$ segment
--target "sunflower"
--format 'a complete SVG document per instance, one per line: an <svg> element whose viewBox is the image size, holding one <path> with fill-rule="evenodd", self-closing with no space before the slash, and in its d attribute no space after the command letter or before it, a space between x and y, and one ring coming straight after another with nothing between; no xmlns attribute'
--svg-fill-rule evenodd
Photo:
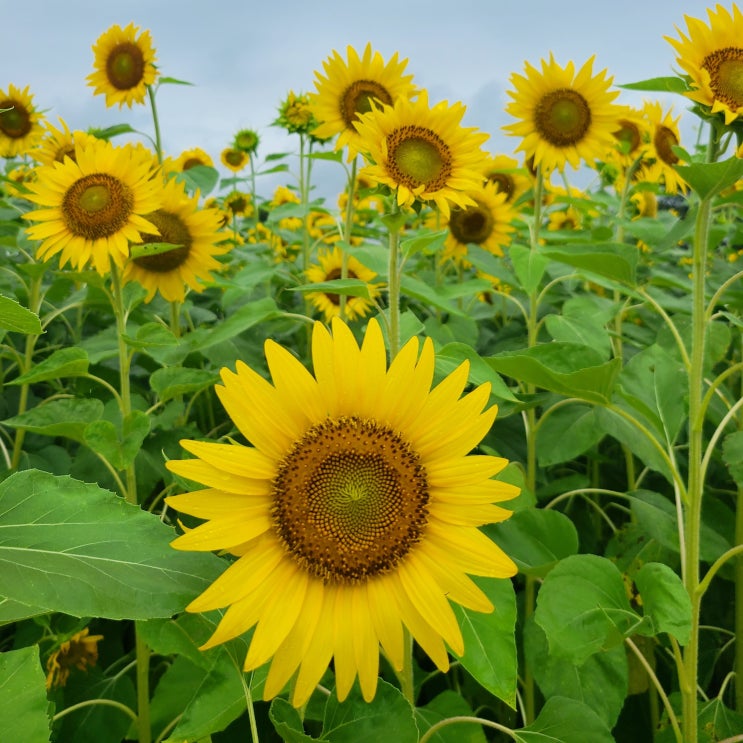
<svg viewBox="0 0 743 743"><path fill-rule="evenodd" d="M366 283L370 299L358 296L348 296L345 305L346 317L351 321L367 316L374 306L374 300L379 294L379 285L370 283L377 275L353 256L348 256L347 269L347 277L351 279L358 279ZM319 264L310 266L306 272L307 280L312 283L318 283L332 281L341 278L343 252L336 246L331 249L320 252L318 256ZM333 317L340 315L340 301L339 294L327 292L309 292L306 297L323 315L326 322L330 322Z"/></svg>
<svg viewBox="0 0 743 743"><path fill-rule="evenodd" d="M496 191L505 193L507 202L513 204L517 202L521 196L531 188L532 182L526 170L520 166L517 160L506 155L498 155L496 156L488 156L483 163L483 174L486 180L492 182L496 187Z"/></svg>
<svg viewBox="0 0 743 743"><path fill-rule="evenodd" d="M150 31L144 30L137 37L138 27L131 23L123 29L118 25L114 25L98 38L93 47L94 57L94 72L87 77L88 85L95 88L94 95L104 94L106 98L106 106L111 107L117 104L121 108L126 104L130 109L133 103L143 104L148 87L154 84L158 73L155 63L156 57L151 40Z"/></svg>
<svg viewBox="0 0 743 743"><path fill-rule="evenodd" d="M718 3L715 10L708 9L709 25L696 18L684 16L687 24L688 37L676 26L680 39L664 37L678 53L677 62L688 73L692 90L686 93L688 97L709 108L712 115L722 111L726 125L743 115L743 14L734 4L731 12Z"/></svg>
<svg viewBox="0 0 743 743"><path fill-rule="evenodd" d="M84 671L91 667L95 666L98 660L98 642L103 639L103 635L89 635L89 629L86 628L76 633L61 643L49 656L46 665L47 670L46 689L65 686L72 668Z"/></svg>
<svg viewBox="0 0 743 743"><path fill-rule="evenodd" d="M324 140L339 134L335 148L340 149L348 145L350 159L360 150L360 138L354 126L362 115L372 110L372 102L382 105L391 105L399 98L409 98L417 92L412 83L412 75L403 75L408 59L400 61L396 52L386 64L379 51L374 52L368 43L361 58L353 47L347 46L347 62L336 52L322 64L326 75L315 71L315 83L316 93L310 95L314 115L319 124L312 134Z"/></svg>
<svg viewBox="0 0 743 743"><path fill-rule="evenodd" d="M305 134L311 134L314 139L319 139L315 131L317 123L312 110L309 94L304 93L296 94L290 90L285 100L279 104L279 115L273 124L281 127L290 133Z"/></svg>
<svg viewBox="0 0 743 743"><path fill-rule="evenodd" d="M442 255L443 260L450 259L461 263L466 257L469 245L474 244L498 256L504 255L502 248L511 242L511 233L515 229L512 223L517 213L508 202L508 193L500 191L498 185L493 182L487 182L478 190L469 192L474 205L452 209L448 221L448 231Z"/></svg>
<svg viewBox="0 0 743 743"><path fill-rule="evenodd" d="M673 118L672 107L664 113L661 104L656 101L646 101L643 110L650 123L651 131L651 145L648 152L650 163L644 166L638 176L638 180L645 180L650 182L663 183L667 193L673 194L687 189L687 185L674 167L681 162L679 157L672 148L680 144L679 117Z"/></svg>
<svg viewBox="0 0 743 743"><path fill-rule="evenodd" d="M371 163L366 170L368 177L397 191L397 201L400 206L410 206L417 200L434 202L446 217L449 213L450 203L463 208L473 203L465 191L479 188L483 180L481 161L484 156L481 146L489 136L472 128L461 127L461 120L465 112L465 106L458 102L450 107L446 100L429 109L427 92L422 91L415 102L405 98L398 98L394 105L374 110L362 116L355 125L361 141L361 146Z"/></svg>
<svg viewBox="0 0 743 743"><path fill-rule="evenodd" d="M606 69L594 76L592 70L594 57L590 58L576 74L574 63L570 61L564 68L560 67L551 54L549 62L541 61L541 72L529 63L525 62L526 76L514 72L510 80L516 91L507 91L512 100L505 110L520 121L503 127L509 133L524 138L516 151L524 151L527 157L533 157L535 165L541 165L545 170L564 169L566 162L577 169L583 161L590 163L596 159L601 159L613 144L613 132L617 130L618 107L611 102L618 96L618 91L609 90L613 78L606 78Z"/></svg>
<svg viewBox="0 0 743 743"><path fill-rule="evenodd" d="M240 130L235 134L232 147L245 153L248 155L254 155L257 151L260 142L260 138L257 132L251 129L246 128Z"/></svg>
<svg viewBox="0 0 743 743"><path fill-rule="evenodd" d="M236 173L245 168L249 161L249 155L244 151L230 147L231 148L226 148L221 152L220 159L223 165L233 172Z"/></svg>
<svg viewBox="0 0 743 743"><path fill-rule="evenodd" d="M221 215L213 209L199 208L199 193L189 196L186 192L184 183L171 178L164 186L162 207L146 216L159 230L159 235L143 234L139 242L131 245L133 250L137 244L151 242L173 244L174 249L157 254L132 257L126 264L122 278L124 282L137 281L148 290L146 301L150 301L157 291L168 301L184 302L186 285L198 293L204 288L201 282L210 279L210 271L220 269L221 265L214 256L227 252L228 248L217 244L224 238L220 233Z"/></svg>
<svg viewBox="0 0 743 743"><path fill-rule="evenodd" d="M39 223L26 229L30 238L42 241L37 253L43 261L60 252L61 267L70 262L79 270L91 263L101 276L109 271L111 259L121 268L129 255L129 242L139 242L141 233L156 234L158 229L144 217L160 207L162 196L162 181L152 177L152 156L141 152L130 146L115 147L106 141L94 139L75 147L75 158L66 157L64 163L55 162L37 168L37 180L27 186L31 191L27 198L42 208L25 214L26 218Z"/></svg>
<svg viewBox="0 0 743 743"><path fill-rule="evenodd" d="M33 95L29 93L29 86L22 90L10 84L7 93L0 88L0 156L8 158L26 154L36 145L43 135L43 115L38 112L33 103Z"/></svg>
<svg viewBox="0 0 743 743"><path fill-rule="evenodd" d="M163 166L164 172L184 172L194 167L201 166L214 167L214 163L210 155L200 148L196 147L182 152L175 160L167 158Z"/></svg>
<svg viewBox="0 0 743 743"><path fill-rule="evenodd" d="M625 169L641 159L647 152L650 146L651 134L651 129L649 121L644 111L627 106L623 106L617 121L617 127L613 133L615 145L609 152L608 160L613 160L617 162Z"/></svg>
<svg viewBox="0 0 743 743"><path fill-rule="evenodd" d="M253 446L192 441L180 442L197 459L170 461L166 466L178 475L205 485L206 489L167 498L170 507L207 521L174 540L173 547L186 550L224 550L239 557L187 610L197 612L230 606L204 649L227 641L255 627L243 669L250 671L272 659L264 690L265 700L277 695L296 672L291 701L296 707L305 704L333 658L338 699L345 699L357 675L366 701L375 697L380 645L395 669L403 668L405 627L443 673L450 667L446 645L458 656L464 653L462 636L450 600L475 611L490 612L494 607L467 574L505 578L516 574L516 565L476 527L506 519L511 513L493 503L514 498L518 488L489 478L504 468L505 460L488 455L466 456L491 428L497 408L484 409L491 391L486 383L460 398L469 374L466 362L431 391L434 362L433 342L427 338L418 359L418 338L411 339L387 368L385 344L378 322L370 320L360 347L343 321L334 317L331 333L318 321L312 335L314 376L288 351L269 339L264 348L273 384L239 361L236 373L224 368L216 391L239 430Z"/></svg>
<svg viewBox="0 0 743 743"><path fill-rule="evenodd" d="M222 208L229 213L233 217L249 217L253 215L254 211L251 195L247 193L238 190L234 190L224 197Z"/></svg>
<svg viewBox="0 0 743 743"><path fill-rule="evenodd" d="M74 160L76 156L75 151L75 145L79 144L83 146L97 137L80 130L71 131L65 121L59 118L61 128L56 128L50 123L46 123L44 136L39 146L29 153L33 159L44 165L49 165L55 162L63 163L66 156Z"/></svg>

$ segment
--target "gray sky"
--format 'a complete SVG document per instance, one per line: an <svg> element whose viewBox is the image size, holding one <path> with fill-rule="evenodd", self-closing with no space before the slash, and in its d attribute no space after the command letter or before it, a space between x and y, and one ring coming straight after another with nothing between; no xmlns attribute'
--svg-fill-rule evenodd
<svg viewBox="0 0 743 743"><path fill-rule="evenodd" d="M707 20L708 3L701 0L625 0L621 3L590 0L463 0L446 3L428 0L356 2L287 0L277 3L264 0L133 0L107 3L90 0L38 0L25 6L14 4L17 29L5 16L0 87L29 85L37 106L55 123L61 115L73 129L127 123L149 134L153 133L149 106L107 109L104 96L95 96L85 80L93 68L92 43L113 24L134 24L151 31L161 74L195 83L193 87L164 86L157 95L165 154L177 157L183 149L200 146L216 160L238 128L253 128L262 136L259 158L273 152L294 150L297 142L270 125L287 91L313 91L314 73L335 48L344 56L349 43L361 52L368 41L387 59L397 50L417 86L428 89L430 103L462 101L468 109L463 121L492 135L484 147L495 154L512 154L520 139L505 135L500 128L513 120L505 112L510 74L522 71L525 59L536 65L552 51L559 65L573 59L577 67L595 53L594 72L607 68L616 85L674 73L674 51L663 35L676 36L675 25L686 31L685 14ZM681 96L651 96L682 115L682 145L691 146L695 122ZM617 101L639 106L643 95L624 91ZM338 165L322 164L335 169L324 176L344 181Z"/></svg>

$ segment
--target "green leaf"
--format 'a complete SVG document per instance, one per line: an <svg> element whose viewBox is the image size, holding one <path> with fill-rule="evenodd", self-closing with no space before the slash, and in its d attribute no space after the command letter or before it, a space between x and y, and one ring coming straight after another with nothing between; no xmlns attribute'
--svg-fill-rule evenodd
<svg viewBox="0 0 743 743"><path fill-rule="evenodd" d="M180 611L222 571L224 562L210 553L183 553L169 546L176 533L157 517L125 502L119 497L94 485L34 470L26 470L12 475L0 485L0 594L13 600L76 616L93 616L115 619L141 619L170 616Z"/></svg>
<svg viewBox="0 0 743 743"><path fill-rule="evenodd" d="M664 632L675 637L682 646L688 644L691 634L692 613L691 600L678 575L667 565L658 562L644 564L634 576L634 582L640 594L644 616L650 619L650 627L646 623L642 629L642 634L657 635Z"/></svg>
<svg viewBox="0 0 743 743"><path fill-rule="evenodd" d="M543 578L563 558L576 554L578 550L578 533L572 521L561 512L550 509L540 509L532 508L516 512L506 521L485 527L486 532L515 562L522 574Z"/></svg>
<svg viewBox="0 0 743 743"><path fill-rule="evenodd" d="M667 92L684 94L688 89L688 85L683 78L676 76L665 76L663 77L657 77L637 82L620 85L617 86L622 89L652 92Z"/></svg>
<svg viewBox="0 0 743 743"><path fill-rule="evenodd" d="M131 133L137 133L135 129L129 124L115 124L110 126L102 128L96 128L94 127L89 129L89 133L98 138L108 140L115 136Z"/></svg>
<svg viewBox="0 0 743 743"><path fill-rule="evenodd" d="M598 422L595 409L581 404L575 404L558 408L543 419L539 426L537 436L537 455L540 466L545 467L572 460L586 452L601 441L605 434Z"/></svg>
<svg viewBox="0 0 743 743"><path fill-rule="evenodd" d="M0 626L47 613L46 609L39 607L35 607L0 596Z"/></svg>
<svg viewBox="0 0 743 743"><path fill-rule="evenodd" d="M94 451L100 454L116 469L123 470L133 462L150 430L150 417L142 411L135 410L123 420L123 425L117 425L107 420L99 420L91 422L84 430L85 443Z"/></svg>
<svg viewBox="0 0 743 743"><path fill-rule="evenodd" d="M403 296L414 299L454 315L463 316L468 316L467 312L460 308L454 300L461 297L474 297L477 293L491 290L492 286L489 281L482 279L474 279L455 284L436 287L407 275L403 275L401 285Z"/></svg>
<svg viewBox="0 0 743 743"><path fill-rule="evenodd" d="M54 400L40 405L17 416L7 419L3 423L12 428L52 437L63 436L79 442L84 442L84 432L89 423L98 419L103 415L104 404L98 399L84 399L70 398Z"/></svg>
<svg viewBox="0 0 743 743"><path fill-rule="evenodd" d="M523 290L529 294L539 286L546 267L549 261L544 255L523 246L513 244L509 247L509 256L513 265L514 270Z"/></svg>
<svg viewBox="0 0 743 743"><path fill-rule="evenodd" d="M329 294L361 297L365 299L370 299L369 288L368 283L357 279L336 279L328 281L306 284L299 287L295 287L291 290L305 294L317 292Z"/></svg>
<svg viewBox="0 0 743 743"><path fill-rule="evenodd" d="M130 258L133 259L145 257L150 257L167 253L185 247L181 245L168 242L148 242L146 243L136 243L130 244Z"/></svg>
<svg viewBox="0 0 743 743"><path fill-rule="evenodd" d="M591 274L595 274L627 285L634 286L636 282L636 267L639 253L637 247L621 243L599 243L587 245L574 243L565 245L551 245L540 249L541 254L551 259L568 265Z"/></svg>
<svg viewBox="0 0 743 743"><path fill-rule="evenodd" d="M731 476L739 488L743 488L743 431L739 431L726 435L723 440L722 457L729 471Z"/></svg>
<svg viewBox="0 0 743 743"><path fill-rule="evenodd" d="M453 606L461 629L464 642L464 654L459 660L468 673L482 686L514 709L517 678L517 662L514 630L516 619L516 604L513 586L510 580L475 578L477 585L487 596L495 608L492 613L484 613L470 610L458 605Z"/></svg>
<svg viewBox="0 0 743 743"><path fill-rule="evenodd" d="M30 384L54 379L83 376L88 373L89 363L87 352L79 347L70 347L57 350L44 360L34 365L32 369L8 383L9 385Z"/></svg>
<svg viewBox="0 0 743 743"><path fill-rule="evenodd" d="M157 394L161 402L165 402L178 396L192 394L212 386L219 381L219 376L213 372L201 369L174 367L167 367L156 370L150 377L150 386Z"/></svg>
<svg viewBox="0 0 743 743"><path fill-rule="evenodd" d="M547 699L551 697L566 697L585 703L610 727L616 723L627 695L629 674L627 656L623 646L619 645L591 656L581 665L566 663L564 658L556 657L550 654L546 637L543 631L531 617L524 627L524 650L527 662L541 691Z"/></svg>
<svg viewBox="0 0 743 743"><path fill-rule="evenodd" d="M282 741L289 743L328 743L328 738L315 738L304 733L303 723L298 710L287 701L282 698L275 698L271 703L269 710L269 718Z"/></svg>
<svg viewBox="0 0 743 743"><path fill-rule="evenodd" d="M356 683L344 702L339 702L335 693L328 697L323 720L323 739L331 743L377 743L381 740L389 739L399 743L418 743L418 732L412 707L397 688L380 679L378 685L376 694L372 702L368 703L362 697Z"/></svg>
<svg viewBox="0 0 743 743"><path fill-rule="evenodd" d="M0 715L3 740L33 743L42 743L50 740L50 723L47 712L48 706L44 675L40 661L38 644L32 646L0 653Z"/></svg>
<svg viewBox="0 0 743 743"><path fill-rule="evenodd" d="M613 563L606 558L582 553L565 558L547 574L538 595L535 619L547 636L551 654L579 665L586 661L593 654L620 644L626 635L636 630L642 620L630 607L622 575Z"/></svg>
<svg viewBox="0 0 743 743"><path fill-rule="evenodd" d="M163 77L159 77L157 81L158 85L169 84L192 86L195 84L193 83L175 78L166 76L161 76Z"/></svg>
<svg viewBox="0 0 743 743"><path fill-rule="evenodd" d="M449 233L448 229L434 231L425 231L423 234L414 236L401 241L400 248L402 255L411 255L418 252L428 255L434 254L442 249L447 236Z"/></svg>
<svg viewBox="0 0 743 743"><path fill-rule="evenodd" d="M219 179L219 173L215 168L205 165L198 165L173 175L177 180L185 183L186 189L191 193L199 192L201 196L207 196L215 187Z"/></svg>
<svg viewBox="0 0 743 743"><path fill-rule="evenodd" d="M473 711L463 697L451 690L445 690L423 707L416 708L415 713L421 735L425 733L434 725L444 720L459 717L473 717ZM469 722L458 722L439 728L428 740L432 743L486 743L486 738L480 725Z"/></svg>
<svg viewBox="0 0 743 743"><path fill-rule="evenodd" d="M463 361L468 360L470 366L469 379L473 384L480 385L488 382L491 386L491 393L501 399L516 403L517 399L500 376L493 369L487 359L483 359L469 344L455 342L444 345L436 354L436 370L447 375L459 366Z"/></svg>
<svg viewBox="0 0 743 743"><path fill-rule="evenodd" d="M565 697L554 696L548 699L534 722L524 728L514 731L515 739L521 743L591 743L614 743L614 738L608 725L587 705L579 701Z"/></svg>
<svg viewBox="0 0 743 743"><path fill-rule="evenodd" d="M38 315L26 308L22 306L15 300L0 294L0 329L27 334L42 334L42 328Z"/></svg>
<svg viewBox="0 0 743 743"><path fill-rule="evenodd" d="M151 348L167 348L179 345L179 340L170 329L158 322L151 322L143 325L135 331L137 336L123 335L123 340L132 348L145 351Z"/></svg>
<svg viewBox="0 0 743 743"><path fill-rule="evenodd" d="M743 177L743 159L734 156L726 160L713 163L693 163L689 165L675 166L679 174L697 194L702 199L710 198L734 184Z"/></svg>
<svg viewBox="0 0 743 743"><path fill-rule="evenodd" d="M604 363L600 354L592 349L582 345L568 343L552 342L521 350L499 354L486 359L496 371L520 381L562 394L604 404L609 402L614 383L621 368L621 362L618 358Z"/></svg>

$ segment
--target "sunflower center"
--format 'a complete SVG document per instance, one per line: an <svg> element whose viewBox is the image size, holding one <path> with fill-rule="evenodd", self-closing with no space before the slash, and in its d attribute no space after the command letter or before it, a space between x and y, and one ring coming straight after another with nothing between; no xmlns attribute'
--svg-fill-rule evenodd
<svg viewBox="0 0 743 743"><path fill-rule="evenodd" d="M207 164L202 160L197 157L192 157L194 158L189 158L184 162L182 166L182 170L185 171L198 166L203 166Z"/></svg>
<svg viewBox="0 0 743 743"><path fill-rule="evenodd" d="M325 281L334 281L342 276L340 268L331 268L325 276ZM334 294L331 292L325 292L325 295L328 299L328 301L333 303L336 307L340 307L341 303L341 299L339 294ZM358 277L349 267L346 277L350 279L357 279Z"/></svg>
<svg viewBox="0 0 743 743"><path fill-rule="evenodd" d="M629 155L633 153L638 149L642 142L642 136L639 128L635 123L625 119L620 119L618 123L620 128L612 134L618 141L621 149L623 153Z"/></svg>
<svg viewBox="0 0 743 743"><path fill-rule="evenodd" d="M679 144L679 140L673 131L668 127L661 125L656 128L654 136L654 145L658 155L665 163L672 166L679 162L678 156L673 152L672 147Z"/></svg>
<svg viewBox="0 0 743 743"><path fill-rule="evenodd" d="M16 139L24 137L31 129L32 125L30 113L26 108L16 100L8 99L0 101L0 109L10 109L0 113L0 130L5 135L10 138Z"/></svg>
<svg viewBox="0 0 743 743"><path fill-rule="evenodd" d="M382 85L376 81L363 79L355 81L345 89L341 97L341 114L347 128L354 131L353 123L359 120L360 115L372 111L372 101L386 105L392 104L392 98L388 90Z"/></svg>
<svg viewBox="0 0 743 743"><path fill-rule="evenodd" d="M158 273L166 273L174 270L183 264L188 257L192 244L192 237L187 227L178 215L160 209L150 214L145 217L159 229L161 235L154 235L148 234L142 235L142 243L152 242L169 243L178 246L169 251L153 255L140 256L133 259L135 264L148 271Z"/></svg>
<svg viewBox="0 0 743 743"><path fill-rule="evenodd" d="M421 538L427 522L428 484L419 456L404 439L388 427L371 420L353 417L326 420L312 427L293 446L279 465L273 484L274 502L272 516L277 534L291 555L304 570L326 582L354 583L391 571Z"/></svg>
<svg viewBox="0 0 743 743"><path fill-rule="evenodd" d="M460 209L453 209L450 216L449 229L458 242L465 244L473 243L478 245L484 243L492 232L494 220L492 215L489 211L478 204L477 206Z"/></svg>
<svg viewBox="0 0 743 743"><path fill-rule="evenodd" d="M95 173L81 177L70 186L62 199L61 212L63 221L72 234L91 240L98 240L114 234L126 225L133 210L134 200L131 189L116 177L105 173Z"/></svg>
<svg viewBox="0 0 743 743"><path fill-rule="evenodd" d="M242 151L234 149L228 149L224 155L225 159L228 164L234 167L239 167L243 165L246 160L245 155Z"/></svg>
<svg viewBox="0 0 743 743"><path fill-rule="evenodd" d="M414 125L408 125L394 130L387 137L390 174L395 181L413 190L425 186L430 192L444 188L451 173L452 160L449 148L437 134L429 129Z"/></svg>
<svg viewBox="0 0 743 743"><path fill-rule="evenodd" d="M489 173L487 177L488 181L496 185L497 191L506 194L506 202L511 201L515 192L515 181L512 176L506 173L494 172L496 173Z"/></svg>
<svg viewBox="0 0 743 743"><path fill-rule="evenodd" d="M543 96L536 105L535 112L535 125L542 138L554 146L563 147L578 144L586 134L591 124L591 110L585 98L579 93L574 90L566 88L552 91Z"/></svg>
<svg viewBox="0 0 743 743"><path fill-rule="evenodd" d="M727 104L733 110L743 107L743 49L736 47L719 49L706 56L701 66L710 73L710 84L716 98Z"/></svg>
<svg viewBox="0 0 743 743"><path fill-rule="evenodd" d="M141 49L133 42L124 42L115 46L108 57L106 63L106 69L108 80L117 90L128 90L137 86L144 79L145 61Z"/></svg>

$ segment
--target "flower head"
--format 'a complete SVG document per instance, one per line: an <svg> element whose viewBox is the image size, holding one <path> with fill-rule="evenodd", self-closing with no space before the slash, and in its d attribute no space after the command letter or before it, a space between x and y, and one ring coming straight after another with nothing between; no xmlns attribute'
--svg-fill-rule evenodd
<svg viewBox="0 0 743 743"><path fill-rule="evenodd" d="M223 165L233 172L237 173L238 172L246 167L249 161L250 157L245 151L231 147L225 149L221 152L220 159Z"/></svg>
<svg viewBox="0 0 743 743"><path fill-rule="evenodd" d="M26 213L25 218L38 223L26 229L30 238L42 241L37 253L43 261L59 253L62 267L70 261L78 270L90 264L103 276L109 271L111 260L121 268L129 256L129 242L138 242L142 233L157 234L158 230L145 216L159 208L162 198L162 183L159 177L152 178L152 154L130 146L115 147L106 141L95 139L75 146L75 158L66 157L64 163L57 162L37 168L37 181L27 184L31 192L27 198L42 208Z"/></svg>
<svg viewBox="0 0 743 743"><path fill-rule="evenodd" d="M257 132L248 128L238 130L234 137L232 147L250 156L256 153L260 142L260 138Z"/></svg>
<svg viewBox="0 0 743 743"><path fill-rule="evenodd" d="M338 135L336 150L348 145L350 158L359 152L359 138L355 126L362 115L372 110L372 104L391 105L399 98L409 98L417 92L412 83L412 75L403 75L408 59L400 61L396 52L386 64L379 51L373 52L371 44L367 44L361 58L353 47L347 47L347 62L336 50L323 64L325 74L315 71L315 93L310 96L314 115L319 124L313 133L316 137L326 139Z"/></svg>
<svg viewBox="0 0 743 743"><path fill-rule="evenodd" d="M461 397L469 375L466 362L431 390L435 358L431 339L425 341L419 358L417 337L410 340L388 367L382 329L371 319L360 347L345 323L335 317L331 332L316 322L312 336L313 375L290 352L269 339L264 346L272 383L239 361L235 373L224 368L217 394L249 446L183 440L182 446L197 458L167 462L176 473L207 488L167 498L170 506L206 521L175 540L173 547L188 550L226 550L238 559L186 609L197 612L229 606L206 649L255 628L244 665L246 672L272 660L263 692L266 700L278 694L294 675L292 704L303 705L333 659L338 699L345 699L357 675L364 698L371 701L376 691L380 645L396 670L403 668L405 626L442 672L449 668L447 644L456 655L464 652L462 635L450 602L488 613L494 607L467 574L504 578L516 574L516 565L477 527L506 519L511 513L495 504L516 496L518 488L491 478L505 467L506 460L487 455L468 455L492 427L497 409L485 407L491 391L486 383Z"/></svg>
<svg viewBox="0 0 743 743"><path fill-rule="evenodd" d="M604 157L605 153L613 144L613 133L617 128L618 109L612 102L619 94L609 89L613 78L606 78L606 70L594 75L592 71L593 57L589 59L576 74L572 60L563 69L550 54L550 61L541 60L541 71L525 62L526 75L514 73L510 78L515 91L507 91L512 100L507 107L507 112L517 118L517 122L503 127L509 133L523 138L516 151L524 151L527 157L533 157L535 166L540 164L545 170L564 169L566 162L577 169L583 161L589 163Z"/></svg>
<svg viewBox="0 0 743 743"><path fill-rule="evenodd" d="M147 87L154 84L158 73L155 65L156 57L149 31L145 30L138 35L139 27L131 23L122 29L119 25L114 25L101 35L93 46L94 57L94 72L87 77L89 86L94 88L94 95L104 94L107 106L131 107L133 103L142 104L145 99Z"/></svg>
<svg viewBox="0 0 743 743"><path fill-rule="evenodd" d="M638 180L663 183L667 192L673 194L687 189L686 183L675 168L680 162L680 158L673 148L680 145L680 136L679 123L680 115L674 118L671 107L665 113L660 103L656 101L647 101L642 109L650 122L651 138L648 153L649 161L638 174Z"/></svg>
<svg viewBox="0 0 743 743"><path fill-rule="evenodd" d="M202 149L197 147L183 151L175 160L167 159L163 166L164 172L184 172L194 167L203 166L210 167L214 167L214 163L210 155Z"/></svg>
<svg viewBox="0 0 743 743"><path fill-rule="evenodd" d="M359 146L371 163L365 171L370 179L388 186L397 192L398 205L411 206L416 200L433 202L447 216L451 204L462 207L472 204L465 191L478 188L483 180L481 162L484 156L481 146L489 136L472 128L463 128L460 123L466 108L460 103L450 106L445 100L430 108L425 90L415 101L399 97L394 105L377 108L362 116L356 126L360 139Z"/></svg>
<svg viewBox="0 0 743 743"><path fill-rule="evenodd" d="M84 671L96 665L98 658L98 642L103 639L103 635L89 635L89 629L85 628L64 641L49 655L46 666L47 670L46 689L65 686L72 668Z"/></svg>
<svg viewBox="0 0 743 743"><path fill-rule="evenodd" d="M6 92L0 88L0 156L8 158L26 154L37 144L43 135L43 116L36 109L33 103L33 96L29 92L28 86L22 90L11 84Z"/></svg>
<svg viewBox="0 0 743 743"><path fill-rule="evenodd" d="M680 39L665 37L678 53L677 62L688 74L692 90L687 93L688 97L708 108L712 114L722 113L726 125L743 115L743 15L736 5L732 5L732 13L718 3L715 10L708 9L709 26L699 19L686 16L688 36L676 27Z"/></svg>
<svg viewBox="0 0 743 743"><path fill-rule="evenodd" d="M309 94L304 93L296 94L291 90L279 107L279 117L273 122L275 126L280 126L290 133L311 134L313 138L320 139L315 132L318 123L313 113Z"/></svg>
<svg viewBox="0 0 743 743"><path fill-rule="evenodd" d="M199 193L189 196L185 190L185 184L172 178L164 185L162 206L154 212L147 214L146 218L156 226L159 234L143 234L138 242L131 245L132 257L126 264L122 278L124 282L137 281L148 290L146 301L150 301L158 291L168 301L184 301L186 286L197 292L204 290L202 282L211 279L210 271L218 270L221 266L214 256L227 252L228 247L218 245L224 236L220 234L221 216L216 210L199 207ZM173 245L172 249L163 252L137 254L137 246L148 242Z"/></svg>

